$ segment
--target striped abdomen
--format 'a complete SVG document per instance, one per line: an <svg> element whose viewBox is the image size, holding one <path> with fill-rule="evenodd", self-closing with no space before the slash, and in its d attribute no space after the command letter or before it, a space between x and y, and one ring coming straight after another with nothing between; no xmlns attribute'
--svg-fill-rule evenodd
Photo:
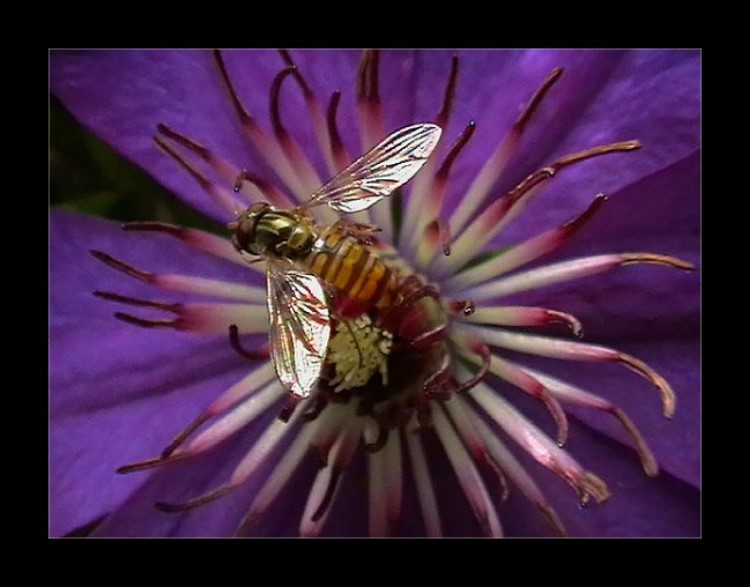
<svg viewBox="0 0 750 587"><path fill-rule="evenodd" d="M309 270L325 282L366 307L384 307L393 301L396 283L394 274L377 254L369 247L362 244L352 237L341 233L338 229L331 227L322 231L309 254L304 261Z"/></svg>

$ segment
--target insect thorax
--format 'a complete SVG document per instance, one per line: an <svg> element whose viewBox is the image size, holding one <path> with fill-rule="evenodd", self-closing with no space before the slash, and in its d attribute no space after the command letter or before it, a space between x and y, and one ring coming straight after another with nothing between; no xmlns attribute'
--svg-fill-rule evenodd
<svg viewBox="0 0 750 587"><path fill-rule="evenodd" d="M233 241L238 249L255 255L267 256L268 255L295 260L305 256L313 246L316 236L312 222L296 210L278 210L266 204L252 206L240 216Z"/></svg>

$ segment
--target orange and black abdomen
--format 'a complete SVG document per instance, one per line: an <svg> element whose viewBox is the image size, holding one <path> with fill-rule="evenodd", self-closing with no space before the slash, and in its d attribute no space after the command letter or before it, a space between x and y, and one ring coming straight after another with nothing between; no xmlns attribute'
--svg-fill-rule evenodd
<svg viewBox="0 0 750 587"><path fill-rule="evenodd" d="M305 262L306 267L323 281L364 306L382 308L393 301L395 287L395 277L393 273L378 255L369 247L362 244L354 238L332 227L322 231Z"/></svg>

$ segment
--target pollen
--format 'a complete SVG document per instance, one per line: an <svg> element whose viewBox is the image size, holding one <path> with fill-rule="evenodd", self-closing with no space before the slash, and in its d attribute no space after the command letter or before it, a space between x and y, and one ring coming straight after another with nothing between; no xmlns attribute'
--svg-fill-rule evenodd
<svg viewBox="0 0 750 587"><path fill-rule="evenodd" d="M336 332L329 340L327 362L334 367L335 375L329 382L336 392L363 386L379 371L383 384L387 386L387 361L392 348L393 336L389 331L375 326L367 313L352 320L340 318L335 327Z"/></svg>

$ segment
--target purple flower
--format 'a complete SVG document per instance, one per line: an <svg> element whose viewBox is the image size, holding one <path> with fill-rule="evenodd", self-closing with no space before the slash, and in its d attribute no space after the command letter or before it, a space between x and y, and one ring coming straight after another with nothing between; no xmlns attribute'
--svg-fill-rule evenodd
<svg viewBox="0 0 750 587"><path fill-rule="evenodd" d="M247 359L234 350L262 349L268 327L263 265L247 265L226 238L155 223L130 224L125 232L109 221L53 211L51 229L51 533L60 536L100 518L96 534L124 536L225 536L239 530L252 535L383 535L544 535L555 531L588 536L696 536L699 532L699 275L683 271L699 261L699 54L695 51L467 51L456 62L449 52L374 52L322 51L268 52L113 52L53 52L51 89L79 120L193 206L225 224L252 201L265 200L286 209L304 200L329 177L389 133L410 124L435 121L444 129L440 143L420 174L404 189L403 211L392 215L391 197L356 220L378 224L380 249L394 272L404 263L440 288L440 305L420 299L382 328L361 321L337 320L326 359L332 375L284 421L277 417L289 397L266 358ZM357 360L371 352L376 365L359 388L345 349L359 339ZM417 353L408 343L431 328L442 330L435 344ZM375 388L388 399L364 401ZM336 220L321 206L321 223ZM412 369L419 384L403 383ZM564 244L564 260L550 258ZM395 336L393 350L381 342Z"/></svg>

